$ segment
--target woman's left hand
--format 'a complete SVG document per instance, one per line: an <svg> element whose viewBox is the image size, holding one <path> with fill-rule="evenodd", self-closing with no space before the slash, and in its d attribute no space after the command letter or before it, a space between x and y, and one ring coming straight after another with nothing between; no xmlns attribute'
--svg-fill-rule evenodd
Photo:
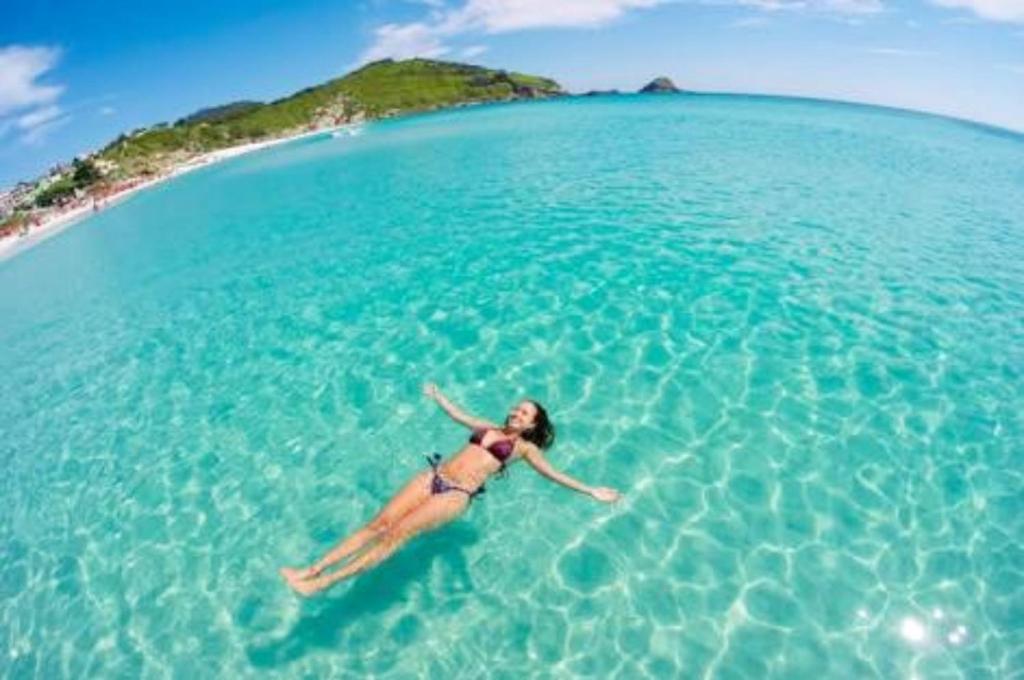
<svg viewBox="0 0 1024 680"><path fill-rule="evenodd" d="M618 501L621 497L620 493L614 489L606 487L599 487L591 490L590 495L595 499L602 502L609 503Z"/></svg>

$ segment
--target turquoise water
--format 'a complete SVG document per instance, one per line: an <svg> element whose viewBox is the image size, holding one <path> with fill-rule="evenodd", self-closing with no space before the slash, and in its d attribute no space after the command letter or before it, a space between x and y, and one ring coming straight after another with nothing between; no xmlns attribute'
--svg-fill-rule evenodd
<svg viewBox="0 0 1024 680"><path fill-rule="evenodd" d="M373 124L358 137L309 139L209 167L144 193L0 265L0 424L0 677L429 677L1006 678L1024 673L1024 138L964 123L872 108L762 97L599 98L485 107ZM523 394L547 404L561 435L550 460L582 479L626 492L617 507L591 502L517 466L456 524L418 540L378 569L316 601L299 601L278 582L276 567L310 560L370 515L406 478L425 467L423 452L456 450L468 435L419 394L428 379L470 410L497 419Z"/></svg>

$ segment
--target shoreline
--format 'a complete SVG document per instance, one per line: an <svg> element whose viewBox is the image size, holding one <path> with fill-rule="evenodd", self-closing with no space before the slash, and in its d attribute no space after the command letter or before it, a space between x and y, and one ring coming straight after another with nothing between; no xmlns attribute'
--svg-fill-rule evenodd
<svg viewBox="0 0 1024 680"><path fill-rule="evenodd" d="M90 216L98 214L140 192L203 167L259 150L301 139L334 132L352 127L358 124L346 123L340 125L309 130L291 135L247 143L208 152L192 158L174 167L167 173L141 182L102 199L102 207L94 210L94 201L88 201L84 204L47 216L39 225L31 227L26 235L13 234L0 238L0 264L17 255L83 221Z"/></svg>
<svg viewBox="0 0 1024 680"><path fill-rule="evenodd" d="M441 112L454 109L516 102L520 99L470 101L404 112L300 132L295 134L228 147L201 154L179 164L165 174L136 184L104 198L102 207L94 211L91 204L77 206L49 216L26 233L0 236L0 264L93 215L142 191L196 169L251 152L304 138L333 133L370 122ZM1016 141L1024 141L1024 130L989 122L933 111L868 102L820 97L756 92L710 91L688 91L673 94L689 97L726 97L801 101L822 104L881 110L898 114L933 118L978 129L983 132L1011 138ZM533 101L543 101L551 99L589 99L597 97L619 97L652 96L630 91L583 93L566 93L560 97L544 97Z"/></svg>

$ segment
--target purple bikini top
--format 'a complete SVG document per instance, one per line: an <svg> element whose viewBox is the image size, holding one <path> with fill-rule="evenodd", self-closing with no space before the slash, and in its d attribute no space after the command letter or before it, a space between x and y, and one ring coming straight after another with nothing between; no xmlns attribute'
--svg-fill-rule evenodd
<svg viewBox="0 0 1024 680"><path fill-rule="evenodd" d="M511 455L514 449L514 441L510 439L501 439L491 444L486 450L490 453L503 465ZM472 443L482 446L483 438L488 429L484 428L478 428L473 430L469 440Z"/></svg>

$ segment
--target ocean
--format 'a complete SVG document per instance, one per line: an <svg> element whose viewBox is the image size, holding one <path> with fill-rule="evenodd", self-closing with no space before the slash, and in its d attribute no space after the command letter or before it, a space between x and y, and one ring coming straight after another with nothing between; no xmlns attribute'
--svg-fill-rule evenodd
<svg viewBox="0 0 1024 680"><path fill-rule="evenodd" d="M886 678L1011 678L1024 668L1024 136L957 120L865 106L769 97L675 95L598 97L482 106L371 123L358 136L309 138L216 164L147 190L0 264L0 676L15 678L313 677ZM519 462L455 523L415 540L387 563L315 600L298 599L280 582L278 566L308 563L371 516L436 451L449 455L469 434L421 394L428 380L471 413L499 421L519 398L532 397L547 407L559 435L547 458L576 478L623 492L620 503L607 506L550 483Z"/></svg>

